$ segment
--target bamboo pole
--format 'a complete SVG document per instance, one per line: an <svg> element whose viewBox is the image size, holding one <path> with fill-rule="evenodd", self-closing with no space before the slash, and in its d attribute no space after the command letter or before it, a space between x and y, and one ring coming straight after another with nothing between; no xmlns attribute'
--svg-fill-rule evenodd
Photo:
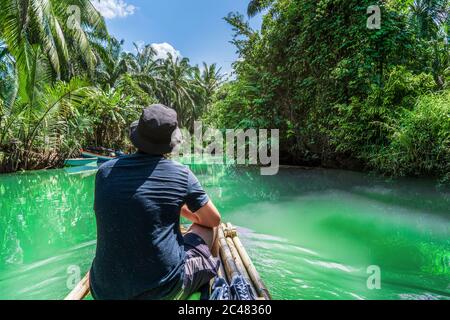
<svg viewBox="0 0 450 320"><path fill-rule="evenodd" d="M218 232L214 243L214 252L217 253L219 260L221 260L220 253L220 246ZM219 265L218 276L222 278L223 278L227 281L229 281L227 278L227 276L222 262L221 261ZM214 280L213 278L212 280Z"/></svg>
<svg viewBox="0 0 450 320"><path fill-rule="evenodd" d="M72 300L70 301L82 300L88 295L90 291L89 278L89 271L84 277L77 285L69 294L64 300Z"/></svg>
<svg viewBox="0 0 450 320"><path fill-rule="evenodd" d="M250 284L251 289L255 296L259 296L255 288L254 287L253 283L249 276L249 275L237 250L233 242L232 238L228 237L227 236L226 240L239 272L244 277L248 284Z"/></svg>
<svg viewBox="0 0 450 320"><path fill-rule="evenodd" d="M220 263L218 272L218 276L226 280L227 281L229 281L229 279L228 279L224 268L223 263Z"/></svg>
<svg viewBox="0 0 450 320"><path fill-rule="evenodd" d="M267 288L261 278L253 263L250 258L246 250L240 240L239 237L235 236L232 239L244 265L245 266L252 281L259 296L267 300L271 300L271 296Z"/></svg>
<svg viewBox="0 0 450 320"><path fill-rule="evenodd" d="M235 227L230 223L226 223L228 224L224 225L225 230L224 232L226 237L228 237L232 238L236 236L237 236L237 232Z"/></svg>
<svg viewBox="0 0 450 320"><path fill-rule="evenodd" d="M222 259L222 263L224 264L224 268L226 272L227 276L229 280L233 279L234 276L239 274L238 270L232 255L229 248L225 237L224 232L223 226L219 226L218 231L218 237L220 248L220 255Z"/></svg>
<svg viewBox="0 0 450 320"><path fill-rule="evenodd" d="M245 277L250 284L253 284L252 289L256 291L256 295L265 299L270 300L271 298L270 294L260 277L238 236L234 227L230 224L223 224L218 227L218 237L216 245L219 249L218 251L222 261L219 271L219 275L231 281L234 276L241 274ZM89 280L89 271L85 276L64 300L82 300L90 293ZM180 228L183 234L187 231L186 228Z"/></svg>

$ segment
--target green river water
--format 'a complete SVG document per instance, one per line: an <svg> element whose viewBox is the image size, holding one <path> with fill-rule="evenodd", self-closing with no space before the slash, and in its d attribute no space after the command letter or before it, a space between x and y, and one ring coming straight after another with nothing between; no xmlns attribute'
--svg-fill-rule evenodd
<svg viewBox="0 0 450 320"><path fill-rule="evenodd" d="M241 238L275 299L450 299L450 190L437 187L435 182L421 179L390 180L361 173L320 169L308 170L285 168L276 176L260 176L257 169L238 169L230 167L197 165L192 168L220 210L224 219L238 226ZM63 169L0 176L0 299L62 299L69 291L71 270L75 267L83 274L88 270L95 251L95 223L92 209L95 171L72 175ZM378 266L381 271L381 289L370 290L367 285L369 266Z"/></svg>

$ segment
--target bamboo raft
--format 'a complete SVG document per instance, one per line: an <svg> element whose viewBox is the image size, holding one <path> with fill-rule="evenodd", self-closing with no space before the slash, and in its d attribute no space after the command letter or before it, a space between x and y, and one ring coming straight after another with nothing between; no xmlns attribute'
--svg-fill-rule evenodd
<svg viewBox="0 0 450 320"><path fill-rule="evenodd" d="M218 241L216 241L216 252L218 252L221 262L219 270L219 276L225 279L229 284L235 275L242 275L250 285L255 297L259 300L271 300L271 296L267 288L262 280L251 259L239 238L235 227L229 223L225 224L221 224L218 229ZM82 300L88 296L90 292L89 283L89 272L84 277L64 300ZM209 287L211 292L212 280ZM186 230L182 228L184 234Z"/></svg>

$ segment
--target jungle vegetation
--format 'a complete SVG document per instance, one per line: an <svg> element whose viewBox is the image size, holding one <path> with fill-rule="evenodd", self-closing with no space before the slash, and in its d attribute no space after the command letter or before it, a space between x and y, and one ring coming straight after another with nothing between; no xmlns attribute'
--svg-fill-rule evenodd
<svg viewBox="0 0 450 320"><path fill-rule="evenodd" d="M180 125L191 129L194 120L200 116L211 101L213 94L225 79L217 65L192 66L187 58L169 56L165 59L156 59L156 53L151 45L136 46L134 53L123 52L123 42L109 35L104 19L88 0L61 1L57 0L40 1L0 0L0 117L0 172L49 168L61 165L66 158L79 154L80 148L87 145L126 150L128 146L127 135L129 125L138 118L143 108L153 103L163 103L176 109L180 116ZM79 7L79 18L74 10Z"/></svg>
<svg viewBox="0 0 450 320"><path fill-rule="evenodd" d="M232 13L226 18L235 32L233 40L240 58L234 63L235 79L224 85L215 96L215 101L205 119L215 126L221 128L280 128L282 162L292 164L371 170L390 175L436 176L448 181L450 177L450 67L449 26L450 2L446 0L252 0L249 5L247 17L239 13ZM381 29L369 29L367 8L377 4L381 10ZM261 30L252 30L247 19L260 12L264 14Z"/></svg>
<svg viewBox="0 0 450 320"><path fill-rule="evenodd" d="M164 103L176 109L180 116L180 125L192 130L194 120L200 119L217 128L280 128L282 163L301 165L370 170L392 175L435 176L450 181L450 95L449 0L250 0L246 14L230 13L225 19L235 33L231 41L235 46L239 57L233 66L234 74L227 82L217 65L192 66L187 58L175 57L156 59L152 45L137 46L132 53L123 51L123 42L109 35L103 18L88 0L59 1L55 0L0 0L0 172L10 172L54 167L60 165L64 159L77 154L82 146L93 145L119 149L127 149L127 128L138 116L142 108L152 103ZM381 9L381 29L369 29L367 7L377 4ZM264 15L261 30L250 29L249 19L259 14ZM80 7L80 20L74 20L70 5Z"/></svg>

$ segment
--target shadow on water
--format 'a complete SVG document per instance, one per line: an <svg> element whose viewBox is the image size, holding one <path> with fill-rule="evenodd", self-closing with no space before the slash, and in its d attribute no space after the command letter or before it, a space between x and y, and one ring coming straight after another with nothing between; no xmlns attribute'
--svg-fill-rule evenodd
<svg viewBox="0 0 450 320"><path fill-rule="evenodd" d="M334 170L303 170L291 168L282 169L277 176L261 176L256 168L235 168L230 166L201 164L191 166L227 221L239 226L241 237L262 276L277 299L450 299L450 191L436 186L434 181L419 179L390 180L359 173ZM82 274L88 270L95 251L95 223L93 209L94 176L90 174L71 175L63 170L38 172L0 176L0 298L47 299L61 299L67 292L68 268L74 265L79 267ZM375 264L381 268L382 290L368 290L367 285L367 267Z"/></svg>

